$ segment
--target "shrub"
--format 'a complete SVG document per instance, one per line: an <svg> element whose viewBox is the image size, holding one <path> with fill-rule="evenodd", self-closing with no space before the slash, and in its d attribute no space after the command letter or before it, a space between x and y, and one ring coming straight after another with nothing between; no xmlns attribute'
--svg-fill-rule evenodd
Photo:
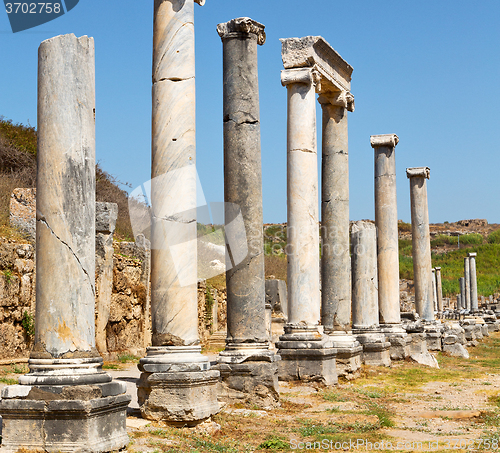
<svg viewBox="0 0 500 453"><path fill-rule="evenodd" d="M487 239L488 243L493 244L500 244L500 229L489 234L488 238Z"/></svg>
<svg viewBox="0 0 500 453"><path fill-rule="evenodd" d="M461 244L468 245L481 245L483 242L483 237L481 234L477 233L471 233L469 234L465 234L460 236L459 239Z"/></svg>

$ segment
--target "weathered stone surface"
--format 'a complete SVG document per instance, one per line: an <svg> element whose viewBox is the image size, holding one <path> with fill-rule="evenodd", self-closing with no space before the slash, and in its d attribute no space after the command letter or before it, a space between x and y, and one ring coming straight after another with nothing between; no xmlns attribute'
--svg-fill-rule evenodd
<svg viewBox="0 0 500 453"><path fill-rule="evenodd" d="M443 352L448 354L454 357L459 357L467 359L469 358L469 354L468 352L462 344L458 343L453 343L455 344L444 344L443 347Z"/></svg>
<svg viewBox="0 0 500 453"><path fill-rule="evenodd" d="M10 224L26 234L30 241L34 243L36 236L36 188L16 188L11 195L9 207L10 215Z"/></svg>
<svg viewBox="0 0 500 453"><path fill-rule="evenodd" d="M96 202L95 225L95 229L97 233L111 234L114 232L118 215L118 206L116 203L100 202Z"/></svg>
<svg viewBox="0 0 500 453"><path fill-rule="evenodd" d="M470 259L467 255L467 257L464 257L464 270L465 300L465 308L470 311L471 311L471 303L470 272Z"/></svg>
<svg viewBox="0 0 500 453"><path fill-rule="evenodd" d="M437 296L437 300L438 312L442 313L444 309L443 305L443 301L441 271L441 267L437 267L435 268L436 276L436 282Z"/></svg>
<svg viewBox="0 0 500 453"><path fill-rule="evenodd" d="M265 281L266 303L270 304L272 308L272 313L274 317L280 317L287 321L288 315L288 311L287 288L285 280L270 279Z"/></svg>
<svg viewBox="0 0 500 453"><path fill-rule="evenodd" d="M415 291L415 304L417 312L424 321L430 321L434 320L433 299L431 268L432 270L431 258L430 239L428 209L426 179L430 178L430 169L427 167L416 167L414 168L407 168L407 176L410 180L411 217L412 221L413 260Z"/></svg>
<svg viewBox="0 0 500 453"><path fill-rule="evenodd" d="M477 286L476 263L476 259L477 253L468 253L469 260L470 282L470 290L471 306L471 310L474 312L478 311L478 299Z"/></svg>

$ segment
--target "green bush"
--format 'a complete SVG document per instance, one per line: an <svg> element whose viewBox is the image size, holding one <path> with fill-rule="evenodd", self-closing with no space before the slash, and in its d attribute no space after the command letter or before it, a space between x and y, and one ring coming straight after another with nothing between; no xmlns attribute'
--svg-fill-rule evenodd
<svg viewBox="0 0 500 453"><path fill-rule="evenodd" d="M487 239L488 243L493 244L500 244L500 229L489 234L488 238Z"/></svg>
<svg viewBox="0 0 500 453"><path fill-rule="evenodd" d="M471 233L469 234L465 234L460 236L459 239L460 243L466 245L481 245L483 242L483 237L481 234L475 233Z"/></svg>

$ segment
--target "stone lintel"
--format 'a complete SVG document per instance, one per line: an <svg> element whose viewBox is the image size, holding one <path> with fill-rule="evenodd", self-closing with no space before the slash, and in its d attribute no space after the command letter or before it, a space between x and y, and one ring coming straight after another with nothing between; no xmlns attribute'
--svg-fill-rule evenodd
<svg viewBox="0 0 500 453"><path fill-rule="evenodd" d="M395 134L383 134L381 135L374 135L370 136L370 141L371 145L373 148L380 147L391 147L393 148L398 144L399 140L398 136Z"/></svg>
<svg viewBox="0 0 500 453"><path fill-rule="evenodd" d="M321 75L321 80L324 91L343 91L350 92L351 77L353 69L330 45L329 43L320 36L309 36L301 38L291 38L281 39L282 45L282 58L285 69L305 67L316 67Z"/></svg>
<svg viewBox="0 0 500 453"><path fill-rule="evenodd" d="M422 177L428 179L430 178L430 168L428 167L413 167L411 168L407 168L406 170L407 176L408 178L417 177Z"/></svg>
<svg viewBox="0 0 500 453"><path fill-rule="evenodd" d="M471 257L476 257L477 255L477 253L475 252L469 252L468 255L469 259Z"/></svg>
<svg viewBox="0 0 500 453"><path fill-rule="evenodd" d="M257 43L260 45L264 45L266 38L265 29L264 25L251 19L247 17L239 17L231 20L225 23L221 23L217 25L217 31L222 40L229 37L228 35L235 33L238 34L253 34L257 35Z"/></svg>

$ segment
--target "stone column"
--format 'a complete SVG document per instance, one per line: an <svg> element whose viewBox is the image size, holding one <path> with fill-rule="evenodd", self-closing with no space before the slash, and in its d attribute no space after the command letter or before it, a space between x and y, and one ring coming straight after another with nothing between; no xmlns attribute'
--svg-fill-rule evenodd
<svg viewBox="0 0 500 453"><path fill-rule="evenodd" d="M407 176L410 181L411 213L412 225L413 259L415 294L415 303L417 312L424 321L434 321L431 268L432 270L428 209L426 180L430 177L430 169L427 167L407 168Z"/></svg>
<svg viewBox="0 0 500 453"><path fill-rule="evenodd" d="M441 271L441 267L436 267L435 270L436 279L437 295L437 302L438 312L442 314L444 307L443 307L442 286Z"/></svg>
<svg viewBox="0 0 500 453"><path fill-rule="evenodd" d="M111 450L123 448L128 442L125 425L126 409L130 399L121 383L111 381L111 377L102 370L102 360L95 347L95 79L94 39L86 36L78 38L69 33L42 42L39 48L38 71L38 150L37 154L36 291L35 342L29 361L30 372L19 379L21 385L5 388L0 405L0 412L3 418L3 448L15 450L22 447L55 451L62 445L69 451L102 451L102 444ZM35 385L44 397L36 397Z"/></svg>
<svg viewBox="0 0 500 453"><path fill-rule="evenodd" d="M477 281L476 268L476 259L477 253L473 252L468 253L470 273L470 288L471 310L474 312L478 311L479 307L478 306Z"/></svg>
<svg viewBox="0 0 500 453"><path fill-rule="evenodd" d="M215 386L220 372L210 369L209 360L201 354L198 334L197 293L196 198L195 105L194 0L154 0L152 91L152 170L151 193L152 220L151 243L151 279L152 345L140 362L141 378L137 385L142 416L149 419L163 420L173 424L196 424L218 411ZM195 0L202 5L204 0Z"/></svg>
<svg viewBox="0 0 500 453"><path fill-rule="evenodd" d="M347 123L348 111L354 111L354 98L350 94L339 92L326 92L319 96L323 114L321 213L321 299L322 309L321 320L325 333L329 334L337 351L336 363L338 375L351 375L360 368L362 347L351 333L351 267L349 251L349 172L348 149L348 130Z"/></svg>
<svg viewBox="0 0 500 453"><path fill-rule="evenodd" d="M408 338L406 332L401 325L399 287L399 247L396 182L395 148L399 141L398 136L394 134L372 135L369 142L374 149L375 159L375 223L377 230L378 289L381 330L386 334L387 340L391 342L391 359L405 359L409 354Z"/></svg>
<svg viewBox="0 0 500 453"><path fill-rule="evenodd" d="M329 338L323 334L319 325L320 317L319 264L318 187L315 94L316 85L319 81L319 75L315 69L309 68L283 70L281 75L282 85L287 88L288 100L287 139L287 206L288 210L287 241L288 269L287 273L288 289L288 322L285 327L285 333L276 344L282 359L278 366L281 379L319 379L329 385L338 381L335 365L335 351Z"/></svg>
<svg viewBox="0 0 500 453"><path fill-rule="evenodd" d="M471 289L470 280L470 260L469 256L465 257L464 258L464 283L465 287L464 291L465 301L465 308L470 311L471 309L471 294L470 287Z"/></svg>
<svg viewBox="0 0 500 453"><path fill-rule="evenodd" d="M436 312L438 311L437 298L437 290L436 277L436 273L435 268L432 268L431 284L432 284L433 303L434 311Z"/></svg>
<svg viewBox="0 0 500 453"><path fill-rule="evenodd" d="M377 234L375 224L363 221L353 222L351 234L352 260L352 287L353 309L352 315L353 325L353 332L363 347L363 362L368 365L390 365L390 342L386 341L385 334L380 330L379 319L379 305L377 267Z"/></svg>
<svg viewBox="0 0 500 453"><path fill-rule="evenodd" d="M231 388L255 394L255 387L264 385L273 399L278 400L277 356L269 349L269 333L266 328L271 319L266 320L262 196L262 187L259 98L258 83L257 48L265 42L264 25L248 18L238 18L216 26L223 43L224 151L225 229L227 241L232 246L226 256L227 310L227 331L226 348L218 357L218 366L224 383ZM233 226L239 215L243 219L242 232L234 231Z"/></svg>
<svg viewBox="0 0 500 453"><path fill-rule="evenodd" d="M465 290L466 292L465 285L465 279L464 277L460 277L459 279L460 293L460 308L462 309L466 309Z"/></svg>

